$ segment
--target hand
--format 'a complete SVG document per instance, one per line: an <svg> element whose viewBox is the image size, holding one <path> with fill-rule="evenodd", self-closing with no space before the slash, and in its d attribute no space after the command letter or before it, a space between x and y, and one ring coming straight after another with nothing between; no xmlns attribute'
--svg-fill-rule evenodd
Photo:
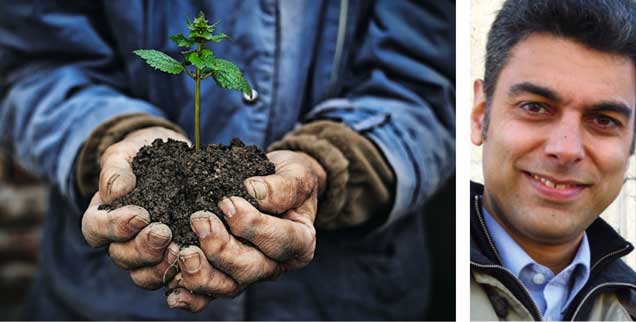
<svg viewBox="0 0 636 322"><path fill-rule="evenodd" d="M131 164L134 157L143 145L149 145L157 138L166 139L170 138L190 143L183 135L168 129L160 127L151 127L132 132L121 141L107 148L100 159L101 170L99 184L99 190L93 197L88 208L85 212L82 219L82 233L89 244L94 247L98 247L108 245L108 253L114 263L120 267L130 271L133 282L140 287L148 289L156 289L162 286L176 274L176 262L180 248L175 243L171 243L172 234L168 226L160 223L150 223L150 214L144 209L137 206L126 206L110 211L98 210L99 205L109 203L133 190L136 184L136 178L132 170Z"/></svg>
<svg viewBox="0 0 636 322"><path fill-rule="evenodd" d="M191 246L181 250L179 254L179 266L181 271L168 286L175 289L167 298L168 306L196 312L202 310L213 298L234 296L250 284L263 280L273 279L283 272L300 268L308 264L313 258L316 243L314 221L316 215L318 195L325 189L326 173L318 162L304 153L288 151L276 151L268 154L268 158L276 165L276 174L268 176L248 178L244 183L248 193L258 200L258 209L242 198L232 197L223 200L218 204L225 216L225 220L229 227L229 232L221 220L214 214L202 211L191 215L191 226L199 238L201 247ZM273 216L266 213L281 215Z"/></svg>

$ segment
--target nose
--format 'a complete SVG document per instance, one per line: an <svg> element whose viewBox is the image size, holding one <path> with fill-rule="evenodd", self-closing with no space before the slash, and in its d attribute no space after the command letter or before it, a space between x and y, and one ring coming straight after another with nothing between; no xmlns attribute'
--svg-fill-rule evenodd
<svg viewBox="0 0 636 322"><path fill-rule="evenodd" d="M548 138L545 147L545 153L547 157L561 165L570 165L579 162L585 158L585 152L581 128L577 118L572 118L572 120L566 120L562 119L548 134Z"/></svg>

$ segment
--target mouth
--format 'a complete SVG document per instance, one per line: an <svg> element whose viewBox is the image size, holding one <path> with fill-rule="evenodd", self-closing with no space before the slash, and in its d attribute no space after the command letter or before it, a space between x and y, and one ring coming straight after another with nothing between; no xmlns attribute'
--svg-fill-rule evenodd
<svg viewBox="0 0 636 322"><path fill-rule="evenodd" d="M568 179L562 180L530 172L524 171L525 176L529 179L530 183L541 196L546 199L557 202L562 202L571 201L577 198L589 185L575 180L570 180Z"/></svg>

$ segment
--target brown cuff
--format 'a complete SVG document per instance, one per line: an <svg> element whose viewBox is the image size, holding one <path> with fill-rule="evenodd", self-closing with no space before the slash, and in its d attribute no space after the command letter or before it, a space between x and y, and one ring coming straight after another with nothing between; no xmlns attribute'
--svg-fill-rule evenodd
<svg viewBox="0 0 636 322"><path fill-rule="evenodd" d="M393 202L395 182L395 175L379 149L368 139L341 123L321 120L307 124L289 133L280 141L276 142L270 146L268 150L292 150L304 152L315 158L323 167L327 173L327 187L319 202L318 211L315 223L317 227L325 229L335 229L354 226L364 223L379 212L388 212Z"/></svg>
<svg viewBox="0 0 636 322"><path fill-rule="evenodd" d="M77 159L76 168L76 181L79 192L83 196L89 196L98 190L100 168L99 163L99 159L104 151L111 145L123 139L127 134L140 129L157 126L164 127L185 134L183 130L175 124L162 118L140 113L123 115L113 118L100 125L92 131L85 143Z"/></svg>

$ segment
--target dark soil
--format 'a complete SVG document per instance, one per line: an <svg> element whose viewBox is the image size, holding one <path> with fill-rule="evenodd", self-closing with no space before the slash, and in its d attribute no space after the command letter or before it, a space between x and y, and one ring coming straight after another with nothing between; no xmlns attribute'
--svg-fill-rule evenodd
<svg viewBox="0 0 636 322"><path fill-rule="evenodd" d="M145 208L150 214L152 222L161 222L169 226L173 234L173 241L182 246L200 244L190 225L189 216L198 210L207 210L222 217L222 213L216 204L225 197L232 196L242 197L256 206L256 200L247 194L243 182L247 177L273 175L275 168L264 153L255 146L246 146L241 140L234 138L229 146L215 144L209 145L198 152L183 142L172 140L165 142L159 139L155 140L152 145L143 147L134 158L132 167L137 179L137 186L132 192L108 205L101 205L99 209L111 210L126 205L135 205Z"/></svg>

